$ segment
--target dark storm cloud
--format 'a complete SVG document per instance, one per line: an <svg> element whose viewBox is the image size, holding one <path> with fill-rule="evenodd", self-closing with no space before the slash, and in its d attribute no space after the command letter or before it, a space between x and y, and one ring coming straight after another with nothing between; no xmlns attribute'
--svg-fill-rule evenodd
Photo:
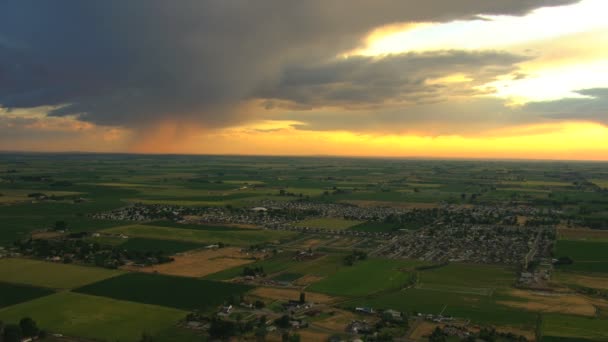
<svg viewBox="0 0 608 342"><path fill-rule="evenodd" d="M423 53L408 53L379 57L354 57L336 60L316 66L304 67L296 66L285 70L279 82L271 88L263 90L259 93L259 97L279 99L295 103L296 107L338 106L353 107L359 105L363 106L386 104L386 102L415 104L439 101L451 95L469 96L478 95L484 91L473 88L495 80L497 76L508 74L518 69L516 64L526 60L526 57L506 53L490 52L440 51ZM455 74L462 75L471 80L447 85L431 81Z"/></svg>
<svg viewBox="0 0 608 342"><path fill-rule="evenodd" d="M540 116L557 119L582 120L586 120L598 122L608 126L608 88L591 88L577 91L578 94L587 96L583 98L568 98L552 101L528 103L523 110L528 112Z"/></svg>
<svg viewBox="0 0 608 342"><path fill-rule="evenodd" d="M537 7L575 3L575 0L519 0L499 1L477 0L427 0L423 2L411 0L315 0L299 1L277 0L244 1L236 0L216 1L194 0L169 1L163 0L114 0L92 1L70 0L45 1L23 0L2 0L0 4L0 106L8 108L25 108L46 105L64 105L50 114L58 116L81 113L82 119L101 124L134 126L167 118L184 119L197 119L208 125L220 126L239 121L238 113L229 109L230 105L262 93L271 98L286 96L275 86L284 80L282 70L315 70L306 66L317 65L341 52L357 46L361 37L374 27L395 22L418 21L446 21L473 16L480 13L521 15ZM379 96L348 88L335 90L330 99L357 100L366 96L374 100ZM396 82L397 91L408 91L408 86ZM389 80L385 88L398 80ZM277 94L267 92L275 88Z"/></svg>

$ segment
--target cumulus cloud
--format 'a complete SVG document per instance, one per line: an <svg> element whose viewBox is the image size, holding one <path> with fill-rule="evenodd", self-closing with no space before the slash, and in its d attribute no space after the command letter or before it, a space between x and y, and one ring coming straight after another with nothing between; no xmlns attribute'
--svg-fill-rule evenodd
<svg viewBox="0 0 608 342"><path fill-rule="evenodd" d="M186 0L177 2L161 0L107 0L94 2L74 0L43 1L25 0L5 0L0 3L0 107L25 108L41 106L58 106L49 113L53 116L79 115L80 119L97 124L136 127L146 123L168 120L198 120L202 125L220 127L240 122L242 113L234 108L235 104L255 97L282 98L306 103L350 101L354 103L383 101L382 91L390 90L387 97L398 98L412 91L417 97L429 93L432 98L443 91L426 88L419 90L421 75L409 76L405 81L389 77L374 79L375 90L355 87L373 72L390 73L391 65L355 59L349 65L325 64L325 68L333 67L332 82L344 77L351 87L302 95L306 82L319 82L319 66L342 52L357 47L365 33L376 27L396 22L446 21L469 18L478 14L522 15L538 7L571 4L577 0L514 0L508 1L462 0L455 1L429 0L422 2L411 0L327 0L287 1L283 0L235 1ZM515 57L496 55L488 59L498 62L501 57L509 69ZM296 82L297 91L290 92L280 87L287 82ZM354 77L335 68L359 70ZM412 57L402 57L399 63L412 62ZM489 75L475 74L478 78L493 77ZM419 56L419 63L429 63ZM313 75L298 75L309 71Z"/></svg>
<svg viewBox="0 0 608 342"><path fill-rule="evenodd" d="M388 103L399 104L416 104L440 101L450 96L468 96L484 94L484 90L478 87L495 80L499 76L509 74L517 70L516 64L525 61L528 57L499 52L440 51L423 53L408 53L378 57L351 57L347 59L336 59L320 65L304 67L296 66L283 71L280 81L272 87L261 91L258 95L264 98L293 102L297 107L306 106L312 107L331 106L354 107L360 105L384 105ZM465 81L453 82L433 82L433 80L449 77L451 75L460 75Z"/></svg>

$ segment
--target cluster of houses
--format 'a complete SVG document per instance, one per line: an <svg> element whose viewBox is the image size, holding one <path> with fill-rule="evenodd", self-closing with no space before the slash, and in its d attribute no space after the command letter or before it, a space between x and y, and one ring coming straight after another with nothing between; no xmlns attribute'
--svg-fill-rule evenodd
<svg viewBox="0 0 608 342"><path fill-rule="evenodd" d="M394 241L389 248L384 249L383 255L392 258L411 258L436 262L465 262L521 265L532 249L546 251L552 242L550 238L551 234L539 234L539 231L550 228L533 228L516 226L453 224L448 225L440 225L424 228ZM543 253L538 253L536 257L541 258Z"/></svg>

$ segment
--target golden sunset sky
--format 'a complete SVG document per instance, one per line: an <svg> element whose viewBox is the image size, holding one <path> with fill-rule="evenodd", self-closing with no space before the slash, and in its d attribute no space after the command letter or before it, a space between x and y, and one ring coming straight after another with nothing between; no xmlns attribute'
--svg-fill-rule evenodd
<svg viewBox="0 0 608 342"><path fill-rule="evenodd" d="M28 0L9 0L0 4L0 129L0 151L73 151L207 154L389 156L394 157L505 158L608 160L608 3L604 0L531 0L377 1L315 0L294 2L274 0L221 2L207 1L108 1L91 3L62 0L46 4Z"/></svg>

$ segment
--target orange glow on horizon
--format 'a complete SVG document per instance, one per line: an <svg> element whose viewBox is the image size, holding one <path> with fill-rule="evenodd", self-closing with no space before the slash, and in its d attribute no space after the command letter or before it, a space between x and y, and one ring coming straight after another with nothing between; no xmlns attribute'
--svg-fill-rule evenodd
<svg viewBox="0 0 608 342"><path fill-rule="evenodd" d="M456 135L442 136L390 135L357 134L351 132L329 131L324 132L299 130L287 125L268 132L247 127L237 127L215 131L198 132L192 131L187 134L181 134L179 139L150 139L148 143L142 143L132 146L131 152L149 153L224 154L259 155L321 155L346 156L411 157L455 158L528 159L604 160L608 160L608 127L596 123L584 122L557 122L555 123L512 127L488 132L483 135L469 137ZM173 131L174 127L170 126L159 131Z"/></svg>

